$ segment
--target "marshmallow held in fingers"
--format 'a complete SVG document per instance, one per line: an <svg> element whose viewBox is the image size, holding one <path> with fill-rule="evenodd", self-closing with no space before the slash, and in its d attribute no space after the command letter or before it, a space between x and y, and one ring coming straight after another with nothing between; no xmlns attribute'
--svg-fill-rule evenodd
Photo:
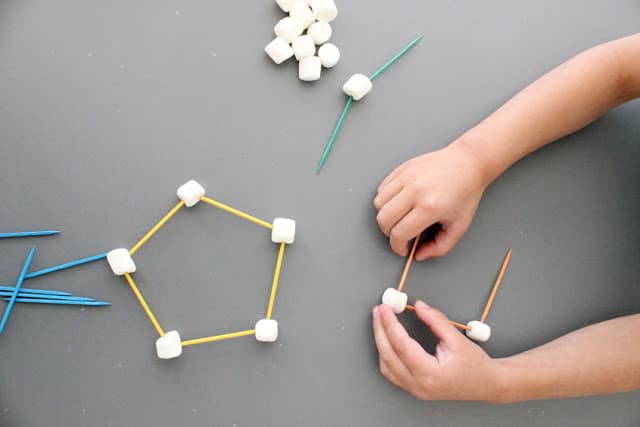
<svg viewBox="0 0 640 427"><path fill-rule="evenodd" d="M382 298L382 303L388 306L397 314L402 313L405 309L407 304L408 298L407 293L401 292L394 288L387 288L384 292Z"/></svg>
<svg viewBox="0 0 640 427"><path fill-rule="evenodd" d="M318 49L318 56L320 59L322 66L326 68L331 68L335 66L339 62L340 56L339 49L335 45L330 43L326 43Z"/></svg>
<svg viewBox="0 0 640 427"><path fill-rule="evenodd" d="M370 79L366 76L362 74L355 74L349 78L349 80L343 85L343 91L348 95L353 97L353 99L357 101L360 100L371 91L372 87L372 83Z"/></svg>
<svg viewBox="0 0 640 427"><path fill-rule="evenodd" d="M478 321L471 321L467 323L468 328L470 328L466 330L466 335L473 340L479 342L484 342L488 341L491 335L491 330L490 326L485 323Z"/></svg>
<svg viewBox="0 0 640 427"><path fill-rule="evenodd" d="M304 58L314 55L316 50L314 41L311 36L307 35L303 35L295 38L292 43L292 47L297 60L301 60Z"/></svg>
<svg viewBox="0 0 640 427"><path fill-rule="evenodd" d="M334 0L312 0L312 7L315 18L319 21L332 22L337 16L338 12Z"/></svg>
<svg viewBox="0 0 640 427"><path fill-rule="evenodd" d="M277 64L280 64L293 56L294 52L290 45L283 39L278 37L272 41L265 47L265 51L270 58Z"/></svg>
<svg viewBox="0 0 640 427"><path fill-rule="evenodd" d="M314 14L310 8L305 0L297 0L291 7L289 12L291 17L296 19L302 23L304 29L308 28L315 20Z"/></svg>
<svg viewBox="0 0 640 427"><path fill-rule="evenodd" d="M321 45L328 41L331 37L332 33L332 29L329 23L322 21L317 21L310 26L307 32L308 35L312 37L316 45Z"/></svg>
<svg viewBox="0 0 640 427"><path fill-rule="evenodd" d="M291 43L297 36L301 35L304 29L302 23L298 20L294 18L290 17L285 17L276 24L274 28L274 32L276 36L281 38L287 42L287 43Z"/></svg>
<svg viewBox="0 0 640 427"><path fill-rule="evenodd" d="M316 56L309 56L300 60L299 65L299 79L303 81L316 81L320 79L321 73L321 63L320 59Z"/></svg>

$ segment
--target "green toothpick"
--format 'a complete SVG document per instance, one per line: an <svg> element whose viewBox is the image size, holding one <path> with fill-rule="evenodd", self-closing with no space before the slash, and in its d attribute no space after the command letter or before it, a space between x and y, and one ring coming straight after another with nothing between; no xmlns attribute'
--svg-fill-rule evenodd
<svg viewBox="0 0 640 427"><path fill-rule="evenodd" d="M353 101L353 97L349 96L342 113L339 118L328 142L323 153L317 168L316 174L319 174L323 167L341 128L347 113L351 107ZM370 78L371 82L378 77L387 69L411 49L421 40L422 36L419 36L411 42L375 72Z"/></svg>

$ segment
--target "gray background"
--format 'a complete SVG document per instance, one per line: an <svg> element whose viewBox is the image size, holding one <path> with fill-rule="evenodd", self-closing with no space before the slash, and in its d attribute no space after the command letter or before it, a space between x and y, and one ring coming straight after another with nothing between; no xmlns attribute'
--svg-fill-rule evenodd
<svg viewBox="0 0 640 427"><path fill-rule="evenodd" d="M532 402L498 407L467 402L422 402L393 387L378 372L369 314L384 288L397 282L404 261L392 254L376 223L372 199L379 181L401 161L444 146L539 75L590 46L637 31L640 14L638 1L490 2L401 0L390 2L340 1L333 40L342 49L342 62L313 85L299 82L294 61L277 67L262 52L281 13L272 1L4 1L0 2L0 58L1 230L58 227L64 234L49 239L0 241L0 282L14 281L31 243L38 243L34 269L135 243L175 202L175 188L192 177L200 181L213 197L267 219L282 216L298 219L297 241L287 252L274 316L280 321L280 339L273 345L259 344L252 337L188 348L178 360L160 362L155 355L155 333L126 284L101 262L27 282L27 286L67 290L112 301L107 310L17 305L0 344L0 424L4 426L134 426L379 425L480 426L639 425L638 392L593 398ZM508 171L485 194L471 229L447 258L416 264L406 288L461 322L478 317L507 247L515 252L490 319L495 336L484 348L495 357L522 351L589 323L640 311L639 267L640 215L639 167L640 105L636 101L612 112L588 128L527 158ZM166 330L179 329L186 338L249 328L264 314L276 252L267 232L203 205L181 213L137 255L138 283ZM315 166L345 99L339 87L354 72L370 73L420 33L424 41L377 81L373 93L353 107L323 174L315 176ZM434 339L407 316L408 327L429 347Z"/></svg>

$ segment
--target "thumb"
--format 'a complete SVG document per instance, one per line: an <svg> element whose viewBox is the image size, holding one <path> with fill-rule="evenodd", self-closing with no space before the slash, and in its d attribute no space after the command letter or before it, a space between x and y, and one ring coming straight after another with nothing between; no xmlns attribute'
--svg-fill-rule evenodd
<svg viewBox="0 0 640 427"><path fill-rule="evenodd" d="M445 343L448 347L453 348L464 338L460 332L453 326L445 314L436 309L429 306L425 303L419 300L415 304L415 311L420 320L428 326L439 340Z"/></svg>

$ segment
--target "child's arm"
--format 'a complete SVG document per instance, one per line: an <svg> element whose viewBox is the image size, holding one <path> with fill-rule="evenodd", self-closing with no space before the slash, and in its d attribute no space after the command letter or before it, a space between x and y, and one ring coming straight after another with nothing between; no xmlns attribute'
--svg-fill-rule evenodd
<svg viewBox="0 0 640 427"><path fill-rule="evenodd" d="M424 351L420 345L410 337L389 308L385 306L374 307L373 318L374 332L380 355L380 371L392 382L420 399L431 400L477 400L495 403L506 403L526 400L573 397L627 391L640 388L640 341L637 337L637 331L640 327L640 315L627 316L607 321L578 330L537 348L508 358L492 359L479 347L471 342L452 326L442 313L419 301L415 305L417 315L433 332L440 341L433 356Z"/></svg>
<svg viewBox="0 0 640 427"><path fill-rule="evenodd" d="M640 33L592 48L553 70L523 90L490 116L444 149L412 159L397 168L380 185L374 204L379 209L378 222L383 232L389 236L392 249L400 255L407 255L407 242L433 223L439 222L444 227L434 241L422 245L415 257L421 260L433 256L442 256L449 252L468 228L485 188L505 170L524 156L552 141L583 127L613 107L640 95Z"/></svg>

